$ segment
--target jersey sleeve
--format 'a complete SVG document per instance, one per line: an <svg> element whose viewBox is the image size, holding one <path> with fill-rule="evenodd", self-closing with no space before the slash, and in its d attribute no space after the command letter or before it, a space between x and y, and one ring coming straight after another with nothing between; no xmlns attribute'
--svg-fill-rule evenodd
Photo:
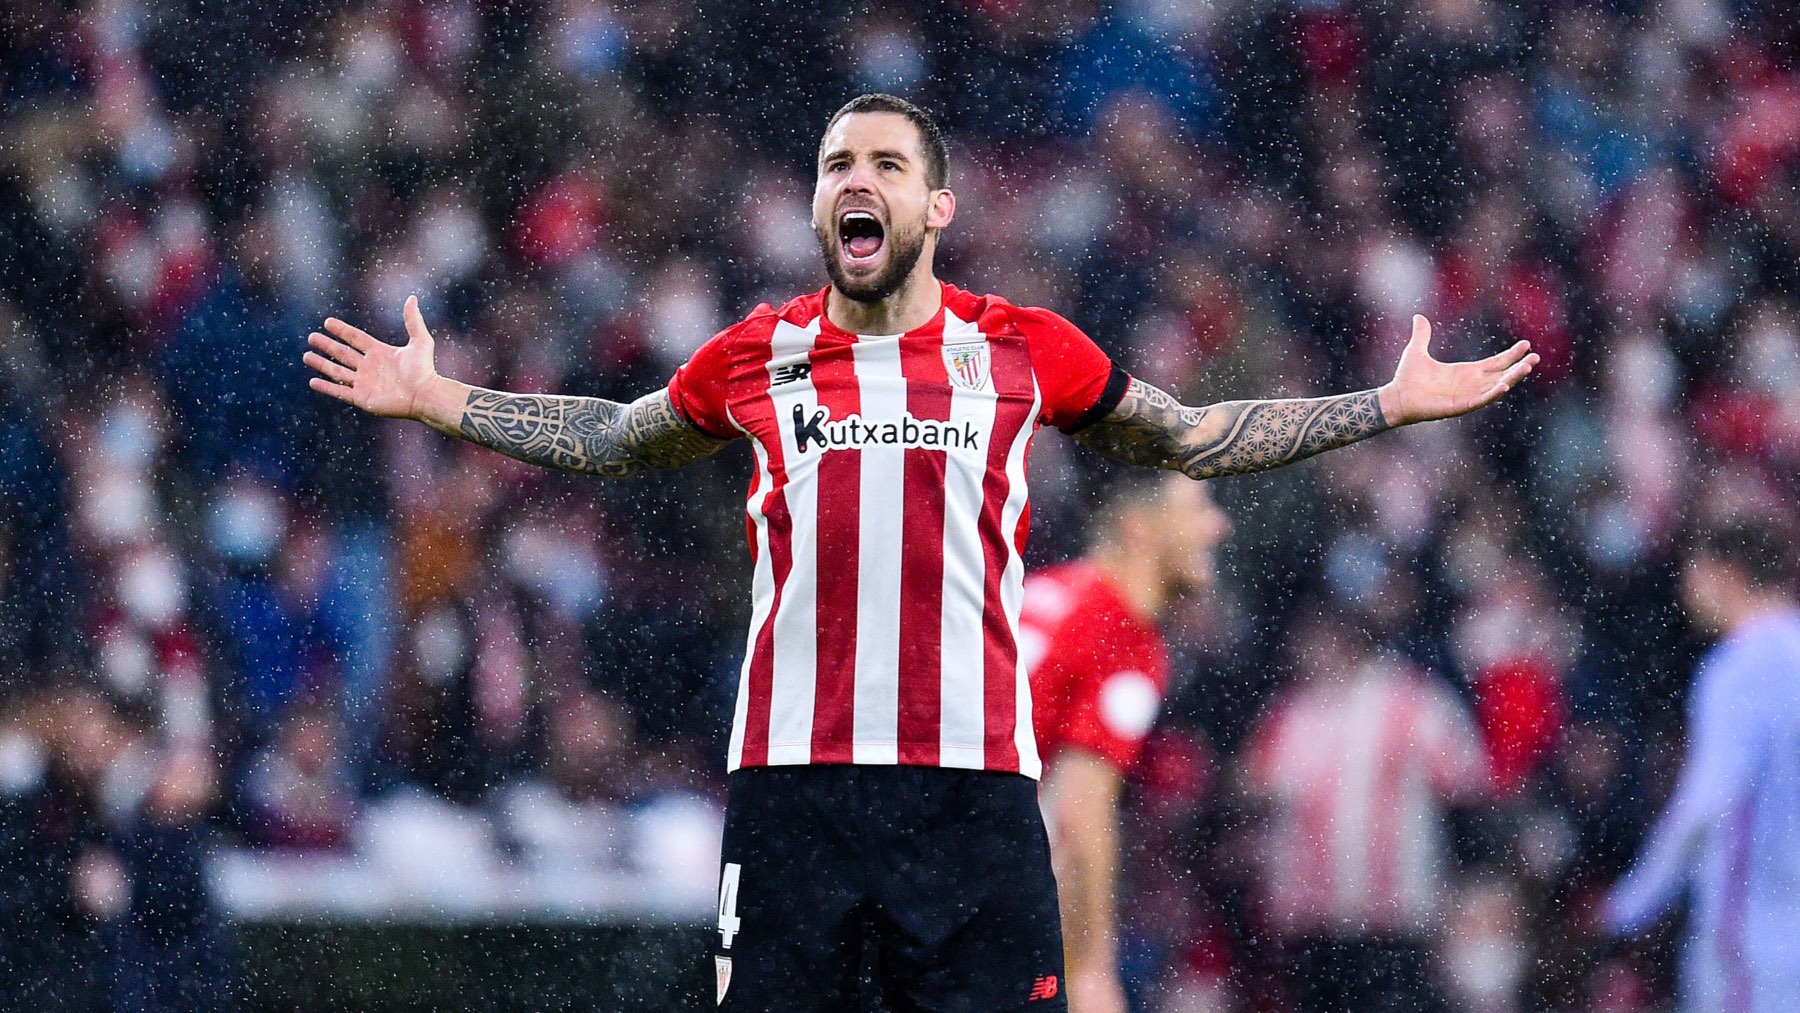
<svg viewBox="0 0 1800 1013"><path fill-rule="evenodd" d="M1028 345L1035 377L1043 399L1041 421L1070 433L1076 432L1108 415L1123 397L1129 377L1086 334L1058 314L1041 308L1011 307L1015 323Z"/></svg>
<svg viewBox="0 0 1800 1013"><path fill-rule="evenodd" d="M1063 745L1089 751L1123 772L1135 766L1159 711L1166 677L1163 659L1150 656L1132 657L1120 655L1075 677L1070 686L1062 732Z"/></svg>
<svg viewBox="0 0 1800 1013"><path fill-rule="evenodd" d="M678 413L688 422L703 433L716 439L731 439L741 434L728 415L727 402L730 361L729 346L734 329L728 329L708 340L677 370L668 385L671 402Z"/></svg>

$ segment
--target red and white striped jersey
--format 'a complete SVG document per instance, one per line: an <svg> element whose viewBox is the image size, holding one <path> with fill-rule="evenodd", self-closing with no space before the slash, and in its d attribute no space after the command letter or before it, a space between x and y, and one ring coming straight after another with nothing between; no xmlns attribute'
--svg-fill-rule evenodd
<svg viewBox="0 0 1800 1013"><path fill-rule="evenodd" d="M826 289L797 299L778 310L765 305L701 346L668 385L674 406L696 427L716 437L749 436L756 462L746 499L754 600L727 767L828 763L910 764L1041 774L1032 728L1029 682L1016 645L1029 511L1026 476L1029 441L1041 423L1074 430L1106 414L1123 394L1126 378L1083 333L1055 314L943 286L943 309L930 323L903 335L853 335L833 326L824 313Z"/></svg>
<svg viewBox="0 0 1800 1013"><path fill-rule="evenodd" d="M1422 933L1438 918L1448 846L1442 824L1445 808L1452 800L1473 798L1486 787L1486 768L1479 735L1466 708L1450 690L1427 675L1392 663L1372 662L1340 682L1302 684L1287 691L1253 737L1246 762L1247 786L1270 801L1269 845L1263 849L1266 912L1274 928L1288 935Z"/></svg>

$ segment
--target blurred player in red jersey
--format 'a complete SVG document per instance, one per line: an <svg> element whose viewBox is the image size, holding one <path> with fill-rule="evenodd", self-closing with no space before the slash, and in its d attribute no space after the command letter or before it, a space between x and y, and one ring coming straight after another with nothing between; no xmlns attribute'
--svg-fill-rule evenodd
<svg viewBox="0 0 1800 1013"><path fill-rule="evenodd" d="M1436 1013L1447 1008L1433 964L1434 943L1444 930L1453 858L1446 829L1451 808L1477 800L1490 787L1481 739L1466 704L1444 679L1417 668L1397 653L1371 643L1367 630L1328 605L1302 606L1284 644L1298 677L1277 694L1242 755L1243 786L1264 804L1267 834L1256 854L1263 869L1259 908L1271 938L1280 941L1295 1013L1389 1010Z"/></svg>
<svg viewBox="0 0 1800 1013"><path fill-rule="evenodd" d="M1020 652L1031 674L1035 730L1045 767L1041 796L1049 829L1063 922L1067 988L1072 1013L1125 1013L1127 1007L1118 965L1115 896L1120 834L1117 809L1125 776L1136 762L1156 716L1167 681L1167 648L1155 625L1163 609L1183 594L1212 586L1215 551L1232 529L1228 516L1215 503L1208 486L1171 475L1127 471L1113 478L1097 512L1093 545L1079 560L1041 570L1027 578L1019 635Z"/></svg>
<svg viewBox="0 0 1800 1013"><path fill-rule="evenodd" d="M754 602L731 736L715 969L723 1013L797 1013L855 1008L863 959L873 951L879 991L897 1009L1046 1013L1066 1008L1057 900L1035 781L1040 769L1017 633L1028 517L1026 447L1045 424L1116 460L1203 478L1268 470L1408 424L1467 413L1498 399L1535 366L1526 342L1474 363L1442 363L1429 356L1429 324L1420 316L1391 382L1376 389L1320 398L1235 401L1194 409L1116 367L1091 339L1058 314L964 291L934 276L936 243L956 214L946 141L930 114L895 96L861 95L829 120L819 147L812 220L830 285L775 308L766 304L702 344L664 387L632 402L481 389L436 373L433 340L415 298L404 307L408 344L394 347L336 318L309 337L313 389L377 415L406 418L534 465L609 477L690 464L743 437L755 453L746 504Z"/></svg>

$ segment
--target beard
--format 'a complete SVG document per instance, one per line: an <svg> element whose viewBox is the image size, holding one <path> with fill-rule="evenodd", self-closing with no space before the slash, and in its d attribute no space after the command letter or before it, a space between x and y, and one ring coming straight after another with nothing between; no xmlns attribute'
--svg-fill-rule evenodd
<svg viewBox="0 0 1800 1013"><path fill-rule="evenodd" d="M889 229L884 241L887 245L887 261L874 275L855 280L846 273L838 255L838 243L827 226L815 229L828 275L834 287L847 298L860 303L874 303L886 299L902 285L922 255L925 239L925 230L922 223L917 230L904 232L897 229Z"/></svg>
<svg viewBox="0 0 1800 1013"><path fill-rule="evenodd" d="M1215 555L1209 551L1201 559L1170 567L1166 577L1172 596L1182 597L1209 592L1214 588L1217 582Z"/></svg>

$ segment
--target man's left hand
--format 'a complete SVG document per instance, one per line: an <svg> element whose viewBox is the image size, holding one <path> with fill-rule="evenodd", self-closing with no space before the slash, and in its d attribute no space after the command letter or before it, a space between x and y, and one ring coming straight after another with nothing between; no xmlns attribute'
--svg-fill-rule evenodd
<svg viewBox="0 0 1800 1013"><path fill-rule="evenodd" d="M1478 361L1445 363L1430 356L1431 325L1423 315L1414 315L1412 336L1402 354L1393 379L1378 391L1383 414L1390 427L1459 416L1486 406L1501 397L1530 372L1540 357L1530 351L1529 343L1523 340L1495 355Z"/></svg>

